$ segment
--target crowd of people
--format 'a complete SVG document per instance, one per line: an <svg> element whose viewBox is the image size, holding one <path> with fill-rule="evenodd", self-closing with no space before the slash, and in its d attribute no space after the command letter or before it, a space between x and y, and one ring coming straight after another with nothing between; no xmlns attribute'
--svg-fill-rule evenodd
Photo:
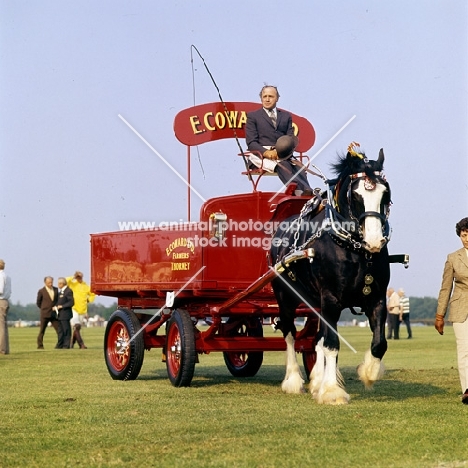
<svg viewBox="0 0 468 468"><path fill-rule="evenodd" d="M66 349L73 348L76 342L80 349L85 349L87 348L81 335L81 328L87 318L87 309L88 303L93 302L95 298L95 294L91 292L90 287L84 280L82 272L76 271L73 276L57 278L58 287L53 287L53 278L49 276L45 277L44 282L44 287L38 291L36 303L40 310L40 330L37 339L37 345L38 349L44 349L43 340L45 331L49 323L50 323L57 333L57 340L56 349Z"/></svg>
<svg viewBox="0 0 468 468"><path fill-rule="evenodd" d="M397 291L393 288L390 287L387 291L387 313L388 311L387 320L387 339L393 339L397 340L400 339L400 324L403 323L406 325L408 339L412 339L412 332L410 322L410 305L409 298L405 295L405 291L401 288Z"/></svg>
<svg viewBox="0 0 468 468"><path fill-rule="evenodd" d="M84 281L82 272L76 271L73 276L65 277L58 277L56 288L53 283L54 279L50 276L44 277L44 285L37 293L36 304L40 312L40 326L37 338L37 349L44 350L44 335L49 324L55 330L57 337L56 349L66 349L73 348L76 342L80 349L87 349L81 334L81 329L87 318L87 311L88 303L93 302L95 298L95 294L91 292L90 286ZM11 294L11 278L4 272L5 262L0 259L0 354L10 354L8 327L7 322L7 315L9 307L9 301Z"/></svg>

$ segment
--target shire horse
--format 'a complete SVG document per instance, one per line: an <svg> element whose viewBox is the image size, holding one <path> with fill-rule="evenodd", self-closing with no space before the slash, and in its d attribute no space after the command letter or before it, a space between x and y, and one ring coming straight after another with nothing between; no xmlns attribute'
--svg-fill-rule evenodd
<svg viewBox="0 0 468 468"><path fill-rule="evenodd" d="M367 315L372 333L371 345L357 371L366 388L371 388L375 381L382 377L384 369L381 361L387 349L385 334L386 308L386 292L390 277L389 258L387 247L390 231L388 223L390 200L390 187L383 175L384 154L382 148L376 161L369 160L354 141L348 148L346 156L342 156L332 167L337 177L333 180L325 180L327 190L306 202L298 217L289 218L287 226L280 227L275 233L270 252L272 261L279 262L288 254L296 250L315 249L312 261L304 259L285 265L285 272L272 282L280 313L277 328L281 329L286 342L287 367L281 390L287 393L302 393L304 381L301 375L294 348L296 329L294 322L296 309L302 302L320 310L319 330L316 339L316 362L310 374L310 391L318 403L341 405L348 403L350 398L344 388L344 383L337 365L340 343L337 326L342 310L349 307L354 314L356 306Z"/></svg>

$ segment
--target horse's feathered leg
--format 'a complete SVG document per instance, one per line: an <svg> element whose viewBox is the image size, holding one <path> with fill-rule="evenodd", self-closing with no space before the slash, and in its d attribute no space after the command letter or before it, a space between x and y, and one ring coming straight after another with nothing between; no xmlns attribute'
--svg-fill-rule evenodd
<svg viewBox="0 0 468 468"><path fill-rule="evenodd" d="M275 293L279 307L279 327L282 331L286 344L286 373L281 388L286 393L302 393L304 390L303 384L304 380L301 374L296 355L295 347L296 327L294 323L295 313L299 300L294 292L289 289L284 290L275 289ZM279 284L280 280L276 279L273 283L273 285Z"/></svg>
<svg viewBox="0 0 468 468"><path fill-rule="evenodd" d="M322 295L322 302L321 306L322 314L322 318L320 322L320 333L323 334L323 343L320 344L323 350L324 368L323 377L320 386L317 390L313 388L313 394L318 403L323 404L339 405L348 403L350 398L344 389L344 383L337 365L337 360L340 344L336 328L341 307L336 298L331 294Z"/></svg>
<svg viewBox="0 0 468 468"><path fill-rule="evenodd" d="M371 389L374 383L382 377L384 373L384 367L381 359L373 356L370 350L367 350L365 354L364 361L358 366L357 371L358 375L360 379L364 384L366 389Z"/></svg>
<svg viewBox="0 0 468 468"><path fill-rule="evenodd" d="M365 353L364 361L358 366L357 371L359 378L364 384L366 389L371 389L376 381L382 378L384 371L384 367L382 362L382 358L387 350L387 343L385 337L385 321L386 317L385 300L383 299L379 301L369 317L369 321L373 336L371 347L372 348Z"/></svg>
<svg viewBox="0 0 468 468"><path fill-rule="evenodd" d="M304 392L303 382L304 383L297 360L296 353L294 345L295 341L291 332L289 332L285 338L287 348L286 351L287 360L286 369L286 373L285 378L282 383L282 389L285 393L294 394L300 393Z"/></svg>
<svg viewBox="0 0 468 468"><path fill-rule="evenodd" d="M324 339L322 337L318 342L316 346L316 362L311 372L310 377L310 384L309 388L310 392L314 398L317 398L320 389L324 378L325 366L325 360L323 347L323 343Z"/></svg>
<svg viewBox="0 0 468 468"><path fill-rule="evenodd" d="M322 383L317 395L317 402L321 404L341 405L349 402L350 397L344 389L344 385L342 377L337 366L338 349L332 350L324 347L325 365L325 371Z"/></svg>

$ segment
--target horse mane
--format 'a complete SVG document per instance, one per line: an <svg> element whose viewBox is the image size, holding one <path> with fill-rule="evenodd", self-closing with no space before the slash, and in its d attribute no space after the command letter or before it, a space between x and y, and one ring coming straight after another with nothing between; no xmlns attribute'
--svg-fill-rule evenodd
<svg viewBox="0 0 468 468"><path fill-rule="evenodd" d="M336 176L336 178L328 182L333 185L349 176L356 173L363 172L372 180L375 180L375 176L374 172L378 172L383 169L383 165L381 162L377 161L368 160L364 152L360 152L358 155L354 155L349 152L345 155L338 155L338 160L330 165L333 172Z"/></svg>

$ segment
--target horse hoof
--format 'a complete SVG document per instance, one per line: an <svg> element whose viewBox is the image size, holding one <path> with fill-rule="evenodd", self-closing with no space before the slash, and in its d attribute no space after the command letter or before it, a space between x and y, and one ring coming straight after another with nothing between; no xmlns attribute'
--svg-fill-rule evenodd
<svg viewBox="0 0 468 468"><path fill-rule="evenodd" d="M327 389L321 389L323 390L318 392L316 399L318 404L337 405L344 405L349 403L350 397L343 388L339 387L331 387Z"/></svg>
<svg viewBox="0 0 468 468"><path fill-rule="evenodd" d="M305 392L303 384L304 382L300 375L295 374L290 376L282 382L282 386L281 387L283 392L289 394L300 394Z"/></svg>
<svg viewBox="0 0 468 468"><path fill-rule="evenodd" d="M365 355L364 362L360 364L357 368L357 373L360 379L363 383L366 389L370 390L373 386L376 381L381 379L384 373L384 368L383 364L381 360L372 356L369 350Z"/></svg>
<svg viewBox="0 0 468 468"><path fill-rule="evenodd" d="M322 404L329 405L333 405L337 406L342 405L346 405L348 404L350 399L349 395L345 393L345 394L337 396L333 396L325 395L322 396L317 399L317 403Z"/></svg>

